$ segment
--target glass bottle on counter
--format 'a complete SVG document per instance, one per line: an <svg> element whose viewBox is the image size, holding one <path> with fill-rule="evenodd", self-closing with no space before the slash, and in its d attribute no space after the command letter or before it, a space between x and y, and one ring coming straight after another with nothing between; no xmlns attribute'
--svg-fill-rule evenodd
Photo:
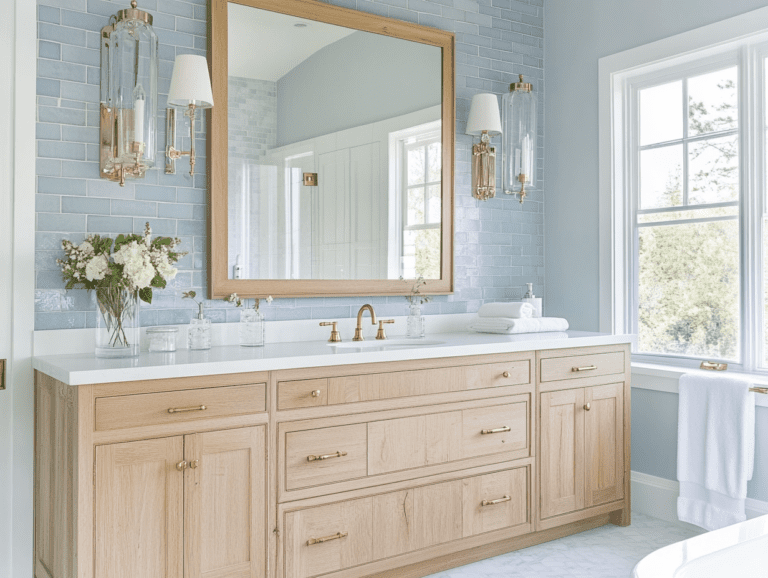
<svg viewBox="0 0 768 578"><path fill-rule="evenodd" d="M188 348L191 350L207 350L211 348L211 320L204 317L204 303L198 302L199 311L197 317L191 320L188 335Z"/></svg>

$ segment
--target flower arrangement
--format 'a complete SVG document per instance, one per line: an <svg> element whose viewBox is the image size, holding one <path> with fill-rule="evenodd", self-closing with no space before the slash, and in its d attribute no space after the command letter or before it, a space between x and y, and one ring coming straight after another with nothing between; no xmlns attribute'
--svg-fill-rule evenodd
<svg viewBox="0 0 768 578"><path fill-rule="evenodd" d="M92 234L77 246L69 240L63 240L62 245L66 258L57 260L61 270L66 289L81 288L95 292L99 309L109 334L109 347L130 347L124 328L127 318L136 316L136 297L148 303L152 302L153 289L162 289L178 274L174 265L185 253L175 250L181 241L177 238L159 237L152 239L150 226L147 222L144 234L118 235L116 239Z"/></svg>
<svg viewBox="0 0 768 578"><path fill-rule="evenodd" d="M421 275L414 283L411 289L410 294L405 297L411 305L418 305L425 304L431 301L432 298L421 293L421 288L427 285L427 283ZM405 280L401 275L400 280Z"/></svg>

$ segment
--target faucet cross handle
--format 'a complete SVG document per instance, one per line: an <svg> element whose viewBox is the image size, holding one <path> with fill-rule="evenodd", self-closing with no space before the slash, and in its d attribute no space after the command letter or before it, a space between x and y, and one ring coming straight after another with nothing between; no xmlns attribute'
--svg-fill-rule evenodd
<svg viewBox="0 0 768 578"><path fill-rule="evenodd" d="M322 322L318 325L323 326L332 326L331 336L327 342L333 343L337 343L342 341L340 334L337 327L338 323L336 320L332 322Z"/></svg>
<svg viewBox="0 0 768 578"><path fill-rule="evenodd" d="M394 324L396 320L392 319L386 320L379 320L379 326L378 331L376 337L377 340L386 340L387 338L383 325L386 324Z"/></svg>

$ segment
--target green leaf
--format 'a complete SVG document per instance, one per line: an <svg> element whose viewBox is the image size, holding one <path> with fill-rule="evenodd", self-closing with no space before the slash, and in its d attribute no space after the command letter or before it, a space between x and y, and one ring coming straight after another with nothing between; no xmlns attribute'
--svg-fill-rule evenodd
<svg viewBox="0 0 768 578"><path fill-rule="evenodd" d="M156 275L153 279L151 283L151 286L156 288L163 289L167 286L167 282L166 281L162 276L158 275Z"/></svg>
<svg viewBox="0 0 768 578"><path fill-rule="evenodd" d="M172 243L172 239L168 237L159 237L155 239L154 243L158 245L169 245Z"/></svg>
<svg viewBox="0 0 768 578"><path fill-rule="evenodd" d="M153 303L152 302L152 290L150 287L146 287L139 290L139 296L141 300L149 304Z"/></svg>

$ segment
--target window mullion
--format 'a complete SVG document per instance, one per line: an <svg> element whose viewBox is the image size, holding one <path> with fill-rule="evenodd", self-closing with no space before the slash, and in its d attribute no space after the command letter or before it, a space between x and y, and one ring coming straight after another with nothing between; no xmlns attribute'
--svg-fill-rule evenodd
<svg viewBox="0 0 768 578"><path fill-rule="evenodd" d="M683 196L683 206L687 206L689 199L689 180L688 143L689 133L688 118L689 112L688 107L689 103L688 92L688 79L684 78L682 82L683 103L682 101L683 111L683 174L682 178Z"/></svg>

